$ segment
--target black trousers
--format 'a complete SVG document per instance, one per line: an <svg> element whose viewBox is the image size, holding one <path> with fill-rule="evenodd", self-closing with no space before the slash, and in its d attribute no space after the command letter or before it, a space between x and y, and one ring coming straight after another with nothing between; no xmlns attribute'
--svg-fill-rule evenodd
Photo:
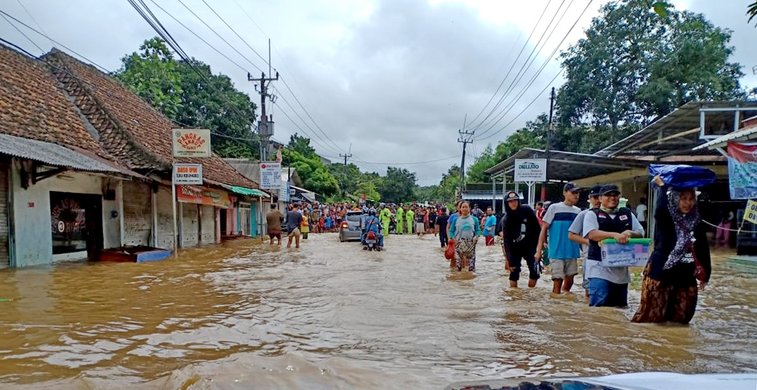
<svg viewBox="0 0 757 390"><path fill-rule="evenodd" d="M448 243L448 238L446 229L443 229L439 231L439 238L441 246L442 247L446 247Z"/></svg>

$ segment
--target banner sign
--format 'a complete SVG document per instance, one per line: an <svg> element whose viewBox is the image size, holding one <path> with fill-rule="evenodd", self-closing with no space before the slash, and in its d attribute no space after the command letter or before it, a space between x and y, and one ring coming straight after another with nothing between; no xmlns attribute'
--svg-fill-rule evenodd
<svg viewBox="0 0 757 390"><path fill-rule="evenodd" d="M731 199L752 199L757 198L757 145L748 145L730 142L727 147L728 161L729 181L730 195Z"/></svg>
<svg viewBox="0 0 757 390"><path fill-rule="evenodd" d="M748 201L745 211L744 216L744 220L757 225L757 200L752 199Z"/></svg>
<svg viewBox="0 0 757 390"><path fill-rule="evenodd" d="M546 175L547 159L515 159L514 182L543 182L547 180Z"/></svg>
<svg viewBox="0 0 757 390"><path fill-rule="evenodd" d="M282 188L281 171L281 164L276 162L264 162L260 164L260 189L274 190Z"/></svg>
<svg viewBox="0 0 757 390"><path fill-rule="evenodd" d="M205 205L223 208L232 208L232 201L227 192L210 188L182 185L177 187L177 199L179 202Z"/></svg>
<svg viewBox="0 0 757 390"><path fill-rule="evenodd" d="M173 157L211 157L211 143L210 130L206 129L173 129Z"/></svg>
<svg viewBox="0 0 757 390"><path fill-rule="evenodd" d="M176 185L203 185L202 164L175 163L173 171L173 183Z"/></svg>
<svg viewBox="0 0 757 390"><path fill-rule="evenodd" d="M286 185L281 188L280 189L280 195L279 197L280 201L285 202L289 202L290 200L290 196L294 194L292 194L289 182L287 182Z"/></svg>

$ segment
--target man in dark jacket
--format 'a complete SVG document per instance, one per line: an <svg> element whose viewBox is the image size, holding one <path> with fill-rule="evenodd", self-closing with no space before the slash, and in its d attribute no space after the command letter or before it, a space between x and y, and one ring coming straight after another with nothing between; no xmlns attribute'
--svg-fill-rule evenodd
<svg viewBox="0 0 757 390"><path fill-rule="evenodd" d="M506 269L510 271L509 279L511 287L516 287L520 276L522 259L526 260L529 271L529 287L535 287L540 276L538 265L535 260L535 254L540 232L540 226L534 210L527 206L520 204L520 198L517 192L511 191L506 194L507 204L499 228L503 237L503 251L506 261Z"/></svg>

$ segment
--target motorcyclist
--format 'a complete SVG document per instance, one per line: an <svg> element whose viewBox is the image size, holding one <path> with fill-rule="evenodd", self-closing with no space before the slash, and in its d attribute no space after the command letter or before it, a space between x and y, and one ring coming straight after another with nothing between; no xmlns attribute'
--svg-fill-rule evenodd
<svg viewBox="0 0 757 390"><path fill-rule="evenodd" d="M382 227L381 223L377 217L375 209L371 208L368 213L368 216L365 221L364 229L365 233L361 236L361 243L366 246L366 237L369 232L373 232L378 238L378 247L383 249L384 239L382 232Z"/></svg>

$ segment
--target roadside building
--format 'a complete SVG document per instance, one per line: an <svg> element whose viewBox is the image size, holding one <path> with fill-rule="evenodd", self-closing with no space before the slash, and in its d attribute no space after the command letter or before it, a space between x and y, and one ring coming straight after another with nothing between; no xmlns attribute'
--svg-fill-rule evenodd
<svg viewBox="0 0 757 390"><path fill-rule="evenodd" d="M123 219L121 210L122 188L123 182L142 182L146 178L113 161L112 156L101 148L92 129L88 128L78 115L75 107L63 92L44 64L0 45L0 267L22 267L80 258L97 257L102 250L122 246Z"/></svg>
<svg viewBox="0 0 757 390"><path fill-rule="evenodd" d="M179 238L178 247L185 247L222 242L222 238L239 234L238 219L240 199L265 196L256 183L246 178L216 155L206 158L172 158L172 130L177 126L115 79L86 64L54 48L44 58L70 99L74 101L81 114L96 133L103 148L129 168L141 172L155 180L155 184L131 183L124 187L124 213L124 242L135 245L145 245L152 242L159 248L172 248L174 243L170 178L173 162L200 163L203 167L204 186L177 186Z"/></svg>

